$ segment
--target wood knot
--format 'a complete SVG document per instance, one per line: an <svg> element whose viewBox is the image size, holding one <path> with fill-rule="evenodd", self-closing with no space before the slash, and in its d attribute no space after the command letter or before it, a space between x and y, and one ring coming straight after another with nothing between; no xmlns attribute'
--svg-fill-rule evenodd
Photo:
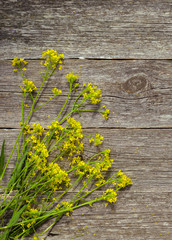
<svg viewBox="0 0 172 240"><path fill-rule="evenodd" d="M146 78L143 76L133 76L124 83L122 85L123 89L127 92L130 93L134 93L146 88L148 82Z"/></svg>

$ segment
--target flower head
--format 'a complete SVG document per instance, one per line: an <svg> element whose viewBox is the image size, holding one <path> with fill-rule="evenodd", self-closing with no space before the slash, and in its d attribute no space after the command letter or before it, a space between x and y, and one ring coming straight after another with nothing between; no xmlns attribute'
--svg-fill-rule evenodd
<svg viewBox="0 0 172 240"><path fill-rule="evenodd" d="M104 200L105 200L111 203L115 203L117 200L117 195L116 191L115 191L112 189L107 189L106 192L103 192L103 196L102 196Z"/></svg>
<svg viewBox="0 0 172 240"><path fill-rule="evenodd" d="M96 134L96 137L95 138L91 137L89 140L90 144L92 142L94 142L94 145L97 146L102 144L103 142L103 136L99 135L101 134Z"/></svg>
<svg viewBox="0 0 172 240"><path fill-rule="evenodd" d="M62 54L58 54L57 51L56 51L52 49L51 50L47 49L45 52L44 50L41 58L45 60L43 61L41 61L41 65L48 66L52 67L54 69L56 68L58 64L60 64L59 68L60 71L62 69L62 65L60 65L64 62L61 61L64 60L64 55Z"/></svg>
<svg viewBox="0 0 172 240"><path fill-rule="evenodd" d="M35 133L40 136L42 136L43 132L44 132L44 128L39 124L37 124L33 123L32 125L33 129L33 133Z"/></svg>
<svg viewBox="0 0 172 240"><path fill-rule="evenodd" d="M128 177L122 172L121 171L120 169L117 174L118 178L119 176L118 181L117 188L118 190L125 187L129 185L132 185L133 184L132 180Z"/></svg>
<svg viewBox="0 0 172 240"><path fill-rule="evenodd" d="M23 72L24 71L26 70L25 65L27 65L28 61L27 63L23 58L18 59L20 58L17 57L13 59L12 62L12 66L14 66L18 68L22 68ZM17 69L14 69L14 71L17 71Z"/></svg>
<svg viewBox="0 0 172 240"><path fill-rule="evenodd" d="M21 86L22 91L27 93L31 93L37 89L38 88L34 85L33 81L25 80L23 82L23 86Z"/></svg>
<svg viewBox="0 0 172 240"><path fill-rule="evenodd" d="M69 73L66 75L64 76L66 77L68 82L73 84L75 82L80 78L78 75L74 75L73 73Z"/></svg>
<svg viewBox="0 0 172 240"><path fill-rule="evenodd" d="M88 83L86 86L85 84L83 85L85 88L85 90L83 94L83 98L86 99L92 103L90 104L96 104L100 102L101 100L100 98L102 97L101 90L102 89L97 89L97 86L92 85L92 83Z"/></svg>
<svg viewBox="0 0 172 240"><path fill-rule="evenodd" d="M53 88L52 91L54 95L54 96L59 95L62 93L62 90L55 88Z"/></svg>
<svg viewBox="0 0 172 240"><path fill-rule="evenodd" d="M110 118L109 117L110 110L108 109L107 109L106 105L104 105L101 107L105 110L102 111L102 117L106 119Z"/></svg>

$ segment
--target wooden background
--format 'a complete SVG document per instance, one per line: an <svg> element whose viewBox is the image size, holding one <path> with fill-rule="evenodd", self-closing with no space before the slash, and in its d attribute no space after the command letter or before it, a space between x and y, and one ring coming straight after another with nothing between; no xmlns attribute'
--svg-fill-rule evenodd
<svg viewBox="0 0 172 240"><path fill-rule="evenodd" d="M0 145L6 139L6 158L8 156L18 132L21 119L20 107L21 101L20 85L22 78L14 72L10 61L17 56L26 58L29 63L26 75L39 85L41 67L39 61L42 51L52 47L60 53L64 53L66 64L62 72L58 72L53 76L40 101L44 102L49 98L52 87L57 87L63 90L63 94L59 101L55 100L33 117L32 122L40 122L46 127L50 122L49 113L54 120L67 94L67 86L64 75L70 71L77 74L81 64L80 82L91 82L98 85L102 90L104 103L112 110L108 121L104 121L101 117L94 114L84 114L81 122L87 133L101 133L105 137L104 147L112 147L112 156L115 160L113 167L121 169L130 176L134 183L132 187L120 192L117 203L113 206L104 207L103 203L95 204L93 208L89 207L76 210L70 218L65 216L44 239L49 240L69 240L73 239L82 240L153 240L172 240L172 102L172 0L84 0L64 1L60 0L36 0L32 1L14 0L0 0L1 27L0 58ZM9 175L15 162L11 162L8 169ZM7 176L3 181L7 181Z"/></svg>

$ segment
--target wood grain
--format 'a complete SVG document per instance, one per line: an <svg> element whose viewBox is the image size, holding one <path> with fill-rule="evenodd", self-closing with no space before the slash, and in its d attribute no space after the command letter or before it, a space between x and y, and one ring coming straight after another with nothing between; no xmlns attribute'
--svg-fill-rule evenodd
<svg viewBox="0 0 172 240"><path fill-rule="evenodd" d="M93 113L87 114L83 113L81 120L85 133L92 134L101 133L104 137L104 143L103 148L112 148L112 156L115 160L111 172L121 169L130 176L134 183L131 187L119 192L117 204L109 205L105 208L103 203L96 204L92 207L86 207L75 210L71 218L64 216L51 231L42 238L46 240L91 240L172 240L172 115L172 60L172 0L136 0L98 0L94 1L68 0L64 1L44 0L0 0L0 25L1 29L0 42L0 147L3 140L6 139L5 154L7 160L20 128L19 123L21 119L21 96L20 87L22 80L18 73L14 73L10 61L17 56L27 59L29 63L26 78L34 81L38 87L41 83L40 72L44 71L39 62L41 52L52 47L60 53L64 53L66 60L63 71L56 72L44 89L38 105L47 101L51 95L51 89L55 87L62 89L62 96L40 110L32 118L31 122L40 122L45 128L56 117L68 93L68 85L65 79L65 74L72 72L78 75L78 69L81 69L80 77L80 83L91 82L102 89L103 101L111 111L108 122ZM7 184L16 160L15 153L7 169L7 174L4 178L3 185ZM97 150L85 143L85 148L87 155L93 154ZM76 96L75 93L70 100L69 109ZM60 163L62 167L67 168L68 161Z"/></svg>
<svg viewBox="0 0 172 240"><path fill-rule="evenodd" d="M170 208L171 202L171 193L164 193L152 194L151 192L147 193L138 193L130 191L130 192L125 191L119 193L118 200L115 206L104 207L103 203L96 204L92 207L86 207L83 209L79 209L73 213L71 218L64 216L60 222L59 221L45 240L54 240L58 238L60 240L64 239L68 240L70 239L87 240L91 239L112 240L116 239L127 240L137 239L141 240L146 239L152 240L157 239L172 239L171 229L172 225ZM155 205L152 203L155 202Z"/></svg>
<svg viewBox="0 0 172 240"><path fill-rule="evenodd" d="M89 0L85 1L75 0L62 1L64 0L53 1L37 0L24 2L23 0L13 1L15 0L1 0L0 4L1 12L1 59L10 59L18 55L25 57L27 53L29 58L38 58L41 51L47 48L54 48L61 52L65 53L67 58L81 58L126 59L171 59L172 43L172 4L171 0L160 0L150 1L144 0L134 1L128 0L124 1L118 0L101 0L93 1Z"/></svg>
<svg viewBox="0 0 172 240"><path fill-rule="evenodd" d="M54 76L50 79L44 90L41 98L39 104L46 102L52 94L50 90L54 87L62 89L63 94L59 98L55 99L51 103L40 109L32 118L32 122L39 122L45 126L49 125L51 120L55 119L67 96L69 87L65 77L66 73L73 72L78 75L78 69L81 69L80 78L81 87L83 82L91 82L101 88L103 97L103 101L111 111L111 113L108 121L105 121L99 114L89 113L83 114L83 118L82 122L84 128L89 127L124 128L172 128L172 96L171 92L172 88L172 62L168 60L132 60L128 61L98 60L65 60L64 70L55 72ZM19 123L21 120L21 113L20 109L21 103L21 92L19 86L23 83L20 74L13 72L13 68L10 61L1 61L0 68L1 79L0 84L0 128L19 128ZM40 61L35 61L31 60L28 65L28 71L26 71L26 77L33 80L38 87L41 83L40 72L43 72L43 68L40 65ZM72 103L75 98L75 93L70 102ZM50 113L51 118L47 118ZM71 104L68 105L70 110Z"/></svg>
<svg viewBox="0 0 172 240"><path fill-rule="evenodd" d="M70 218L65 216L61 220L51 231L46 239L48 240L53 239L67 240L75 238L80 240L95 239L111 240L126 239L160 239L171 239L172 233L172 211L171 207L172 203L172 167L171 163L172 159L172 130L158 129L142 129L138 130L134 129L114 129L109 131L108 129L101 129L101 133L104 137L104 143L103 148L112 148L112 156L115 160L111 171L117 171L113 168L121 169L131 177L134 183L130 188L118 193L118 200L116 204L109 205L106 209L102 203L96 204L92 207L86 207L76 210ZM10 130L0 129L0 145L4 138L6 142L5 154L7 159L19 130ZM11 171L14 165L15 156L9 165L7 174L4 179L4 185L8 179ZM88 144L85 144L86 155L94 154L97 150L91 147ZM95 134L100 131L96 129L84 129L85 134ZM67 162L60 164L66 166ZM118 239L113 237L118 235Z"/></svg>
<svg viewBox="0 0 172 240"><path fill-rule="evenodd" d="M161 130L161 129L126 129L101 129L101 131L97 129L84 129L84 134L91 134L95 135L100 133L104 136L104 140L103 149L110 148L111 150L111 156L114 160L114 162L111 171L117 171L114 169L121 169L128 174L132 179L134 183L131 190L135 189L138 192L157 192L155 191L163 192L172 191L172 167L171 163L172 159L172 137L172 130L166 129ZM19 132L18 129L9 130L1 129L0 132L0 146L5 138L6 142L6 146L5 153L7 159L13 146ZM88 140L85 140L85 154L91 156L96 153L96 149L88 144ZM8 168L9 173L11 172L14 166L15 160L15 155ZM63 168L70 162L65 161L60 163ZM8 173L4 181L6 182L9 175Z"/></svg>

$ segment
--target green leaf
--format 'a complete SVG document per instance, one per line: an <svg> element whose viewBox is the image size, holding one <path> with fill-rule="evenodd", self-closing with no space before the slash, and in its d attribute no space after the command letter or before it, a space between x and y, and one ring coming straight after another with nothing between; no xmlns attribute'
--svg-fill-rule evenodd
<svg viewBox="0 0 172 240"><path fill-rule="evenodd" d="M9 189L10 191L11 186L15 185L17 180L20 178L20 175L24 162L27 158L27 152L28 154L27 150L23 155L18 165L16 165L14 169L8 184L7 189Z"/></svg>
<svg viewBox="0 0 172 240"><path fill-rule="evenodd" d="M3 172L4 162L5 157L4 150L5 144L5 140L4 140L2 145L0 159L0 178Z"/></svg>
<svg viewBox="0 0 172 240"><path fill-rule="evenodd" d="M25 209L26 209L27 205L24 205L18 212L14 212L12 217L7 227L9 228L15 225L18 221Z"/></svg>
<svg viewBox="0 0 172 240"><path fill-rule="evenodd" d="M6 240L9 239L9 235L11 230L11 227L15 226L15 225L18 221L25 209L26 209L27 205L24 205L20 210L16 212L14 211L13 215L7 227L7 229L4 233L2 237L2 239Z"/></svg>

